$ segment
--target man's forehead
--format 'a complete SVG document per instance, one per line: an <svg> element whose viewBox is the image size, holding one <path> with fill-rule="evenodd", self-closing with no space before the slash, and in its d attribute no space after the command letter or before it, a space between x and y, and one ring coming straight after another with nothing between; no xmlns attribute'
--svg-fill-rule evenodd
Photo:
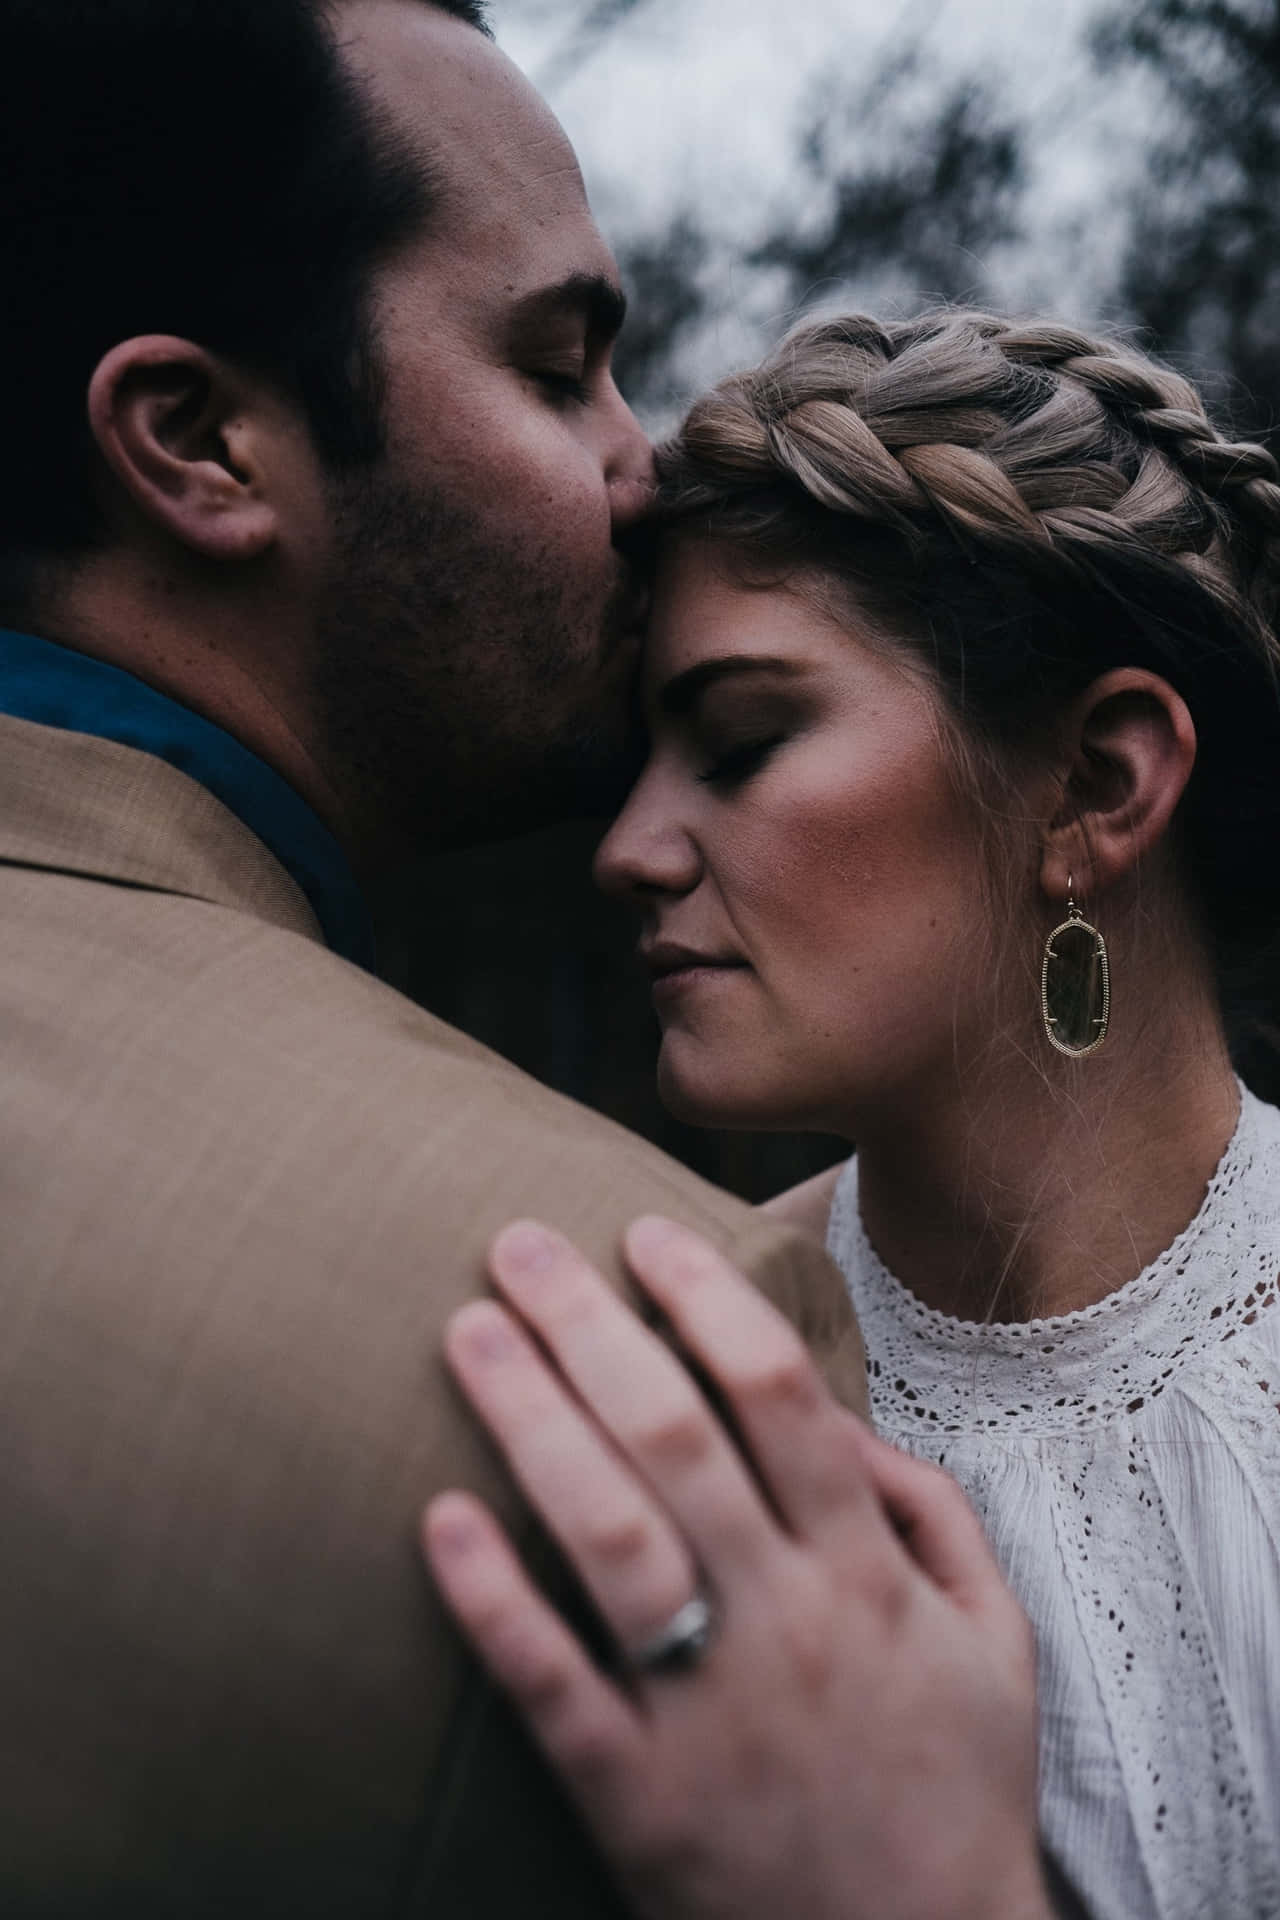
<svg viewBox="0 0 1280 1920"><path fill-rule="evenodd" d="M522 193L586 205L577 157L555 116L519 70L493 43L463 21L419 0L350 0L342 10L340 36L346 57L402 137L418 149L447 200L474 186L476 199L499 190L513 197Z"/></svg>
<svg viewBox="0 0 1280 1920"><path fill-rule="evenodd" d="M431 183L433 209L417 257L448 260L448 279L458 293L518 300L572 280L610 282L616 304L617 267L590 214L575 154L552 112L512 62L477 30L421 0L349 0L339 19L345 54L373 100L421 159Z"/></svg>

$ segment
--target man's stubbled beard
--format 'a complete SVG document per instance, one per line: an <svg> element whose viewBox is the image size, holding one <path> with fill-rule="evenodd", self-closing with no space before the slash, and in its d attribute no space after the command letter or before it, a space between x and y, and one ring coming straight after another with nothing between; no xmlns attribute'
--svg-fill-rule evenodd
<svg viewBox="0 0 1280 1920"><path fill-rule="evenodd" d="M336 557L319 612L316 695L329 764L361 841L397 859L413 852L496 839L575 815L605 813L619 803L639 766L640 743L634 698L636 576L620 556L612 586L566 578L563 561L536 543L499 545L480 520L441 495L402 482L383 461L330 482Z"/></svg>

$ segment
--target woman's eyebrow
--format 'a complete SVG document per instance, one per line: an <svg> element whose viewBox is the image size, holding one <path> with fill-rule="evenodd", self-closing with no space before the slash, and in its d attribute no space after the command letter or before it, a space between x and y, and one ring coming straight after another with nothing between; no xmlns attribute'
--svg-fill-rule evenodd
<svg viewBox="0 0 1280 1920"><path fill-rule="evenodd" d="M732 676L759 672L784 677L793 677L804 673L804 663L795 659L754 654L734 654L703 661L675 676L664 685L658 696L658 708L665 714L677 716L687 713L710 685Z"/></svg>

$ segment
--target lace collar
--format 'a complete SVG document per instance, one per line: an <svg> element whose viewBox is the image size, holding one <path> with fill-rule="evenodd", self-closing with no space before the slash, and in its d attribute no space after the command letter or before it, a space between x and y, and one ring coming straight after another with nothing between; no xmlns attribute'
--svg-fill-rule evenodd
<svg viewBox="0 0 1280 1920"><path fill-rule="evenodd" d="M1016 1323L959 1321L923 1304L887 1270L865 1235L858 1206L857 1163L851 1160L837 1186L828 1233L828 1247L845 1274L867 1346L876 1421L895 1431L1047 1433L1103 1425L1120 1415L1137 1418L1204 1352L1238 1336L1276 1301L1280 1258L1280 1115L1241 1087L1241 1117L1194 1218L1165 1251L1131 1282L1090 1306L1066 1315Z"/></svg>

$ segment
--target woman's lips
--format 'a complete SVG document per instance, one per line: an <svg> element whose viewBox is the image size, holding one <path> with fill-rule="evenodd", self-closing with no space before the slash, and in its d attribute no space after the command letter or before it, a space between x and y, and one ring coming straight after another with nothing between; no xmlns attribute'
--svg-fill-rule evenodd
<svg viewBox="0 0 1280 1920"><path fill-rule="evenodd" d="M676 969L655 977L652 988L652 998L656 1004L669 1003L690 993L745 970L743 963L703 963L697 966Z"/></svg>
<svg viewBox="0 0 1280 1920"><path fill-rule="evenodd" d="M715 956L664 944L642 949L642 956L653 978L652 992L655 1001L672 999L730 974L746 970L746 962L732 956Z"/></svg>

